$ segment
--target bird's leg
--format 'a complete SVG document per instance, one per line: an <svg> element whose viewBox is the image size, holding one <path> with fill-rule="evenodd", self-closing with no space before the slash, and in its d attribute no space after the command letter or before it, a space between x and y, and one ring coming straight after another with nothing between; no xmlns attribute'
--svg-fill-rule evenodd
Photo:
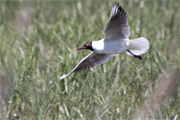
<svg viewBox="0 0 180 120"><path fill-rule="evenodd" d="M137 55L134 55L131 51L127 50L127 51L133 55L135 57L141 60L142 60L142 57Z"/></svg>

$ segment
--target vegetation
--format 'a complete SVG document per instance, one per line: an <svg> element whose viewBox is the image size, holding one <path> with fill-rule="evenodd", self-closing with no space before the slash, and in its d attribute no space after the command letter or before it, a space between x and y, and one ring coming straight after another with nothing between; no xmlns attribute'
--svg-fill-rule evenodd
<svg viewBox="0 0 180 120"><path fill-rule="evenodd" d="M137 38L142 36L147 38L150 43L150 48L148 52L142 56L144 60L140 60L134 57L128 56L124 53L117 55L104 64L84 72L78 72L70 75L64 80L59 80L60 76L68 72L84 57L91 51L77 51L76 49L88 41L98 40L104 37L104 28L108 21L111 9L115 2L113 1L66 1L36 1L32 2L28 1L1 1L0 4L0 100L0 119L18 119L22 120L29 119L35 120L66 119L136 119L180 119L180 69L180 60L179 19L180 15L179 2L164 0L158 1L154 0L150 1L145 1L138 0L134 1L120 1L120 3L127 13L131 34L130 39Z"/></svg>

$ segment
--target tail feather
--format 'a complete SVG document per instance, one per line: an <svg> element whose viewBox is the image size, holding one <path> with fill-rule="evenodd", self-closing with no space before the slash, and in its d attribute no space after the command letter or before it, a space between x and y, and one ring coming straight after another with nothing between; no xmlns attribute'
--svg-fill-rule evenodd
<svg viewBox="0 0 180 120"><path fill-rule="evenodd" d="M129 50L130 52L127 51L126 53L129 55L133 55L131 54L138 56L147 52L149 48L149 41L145 38L141 37L141 38L134 39L129 41Z"/></svg>

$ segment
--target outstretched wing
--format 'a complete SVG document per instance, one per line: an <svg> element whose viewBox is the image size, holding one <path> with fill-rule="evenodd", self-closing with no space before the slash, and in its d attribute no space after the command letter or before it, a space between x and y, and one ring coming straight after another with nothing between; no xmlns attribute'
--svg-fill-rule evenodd
<svg viewBox="0 0 180 120"><path fill-rule="evenodd" d="M114 7L112 7L112 8L109 21L104 31L105 31L105 39L108 40L120 38L128 38L130 35L130 30L128 24L128 19L125 11L123 10L121 6L119 6L119 2L118 4L114 5Z"/></svg>
<svg viewBox="0 0 180 120"><path fill-rule="evenodd" d="M59 78L59 79L63 79L72 73L75 72L87 70L94 67L102 64L108 60L115 55L113 54L104 54L92 52L91 53L81 60L70 73L64 75Z"/></svg>

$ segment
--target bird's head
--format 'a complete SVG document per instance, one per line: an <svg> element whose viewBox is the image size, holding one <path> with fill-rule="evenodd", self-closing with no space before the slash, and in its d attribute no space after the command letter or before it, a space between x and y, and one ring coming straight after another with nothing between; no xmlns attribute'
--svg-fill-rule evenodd
<svg viewBox="0 0 180 120"><path fill-rule="evenodd" d="M82 47L81 47L76 50L86 49L94 51L92 47L92 41L87 43Z"/></svg>

